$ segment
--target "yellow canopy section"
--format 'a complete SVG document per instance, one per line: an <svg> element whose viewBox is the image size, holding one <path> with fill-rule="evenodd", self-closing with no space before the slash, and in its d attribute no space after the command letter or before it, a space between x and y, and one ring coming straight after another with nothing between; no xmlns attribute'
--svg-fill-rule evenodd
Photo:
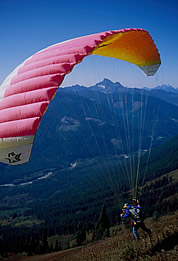
<svg viewBox="0 0 178 261"><path fill-rule="evenodd" d="M106 37L103 42L96 47L93 51L92 54L104 56L111 57L126 61L134 64L138 66L148 75L153 75L157 70L161 62L160 60L160 56L157 49L155 44L154 44L153 40L148 32L144 30L132 30L134 31L122 32Z"/></svg>

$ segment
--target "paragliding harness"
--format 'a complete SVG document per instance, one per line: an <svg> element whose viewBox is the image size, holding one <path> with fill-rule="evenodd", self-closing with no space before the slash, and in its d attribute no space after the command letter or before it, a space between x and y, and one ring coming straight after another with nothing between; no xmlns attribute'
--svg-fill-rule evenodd
<svg viewBox="0 0 178 261"><path fill-rule="evenodd" d="M128 209L132 216L131 220L131 224L134 225L139 225L139 223L143 222L144 218L144 212L139 208L137 208L133 206L132 206Z"/></svg>

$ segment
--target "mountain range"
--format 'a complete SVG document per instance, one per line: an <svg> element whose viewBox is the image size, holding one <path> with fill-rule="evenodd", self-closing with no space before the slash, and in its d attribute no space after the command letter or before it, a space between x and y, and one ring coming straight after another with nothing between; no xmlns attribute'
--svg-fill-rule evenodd
<svg viewBox="0 0 178 261"><path fill-rule="evenodd" d="M39 176L56 169L60 170L74 165L78 160L87 161L93 159L100 159L101 162L106 158L128 158L134 155L138 157L148 151L150 147L153 148L163 143L170 138L178 134L178 112L177 108L178 100L178 90L170 86L160 86L150 90L124 87L118 82L114 83L107 79L103 80L94 86L88 87L77 85L59 89L55 97L52 101L46 113L43 117L39 128L37 132L30 162L20 166L12 166L0 165L0 184L11 183L26 180L34 173Z"/></svg>
<svg viewBox="0 0 178 261"><path fill-rule="evenodd" d="M40 240L45 230L48 236L73 234L84 227L88 231L93 230L95 226L103 204L107 207L109 225L116 225L120 219L119 212L123 202L128 202L130 197L134 197L138 183L138 195L146 209L144 209L146 216L162 215L176 208L177 201L176 194L177 188L178 150L178 124L177 93L156 89L151 90L126 88L119 83L113 83L107 79L103 81L89 88L78 85L59 89L42 120L40 127L37 132L31 159L29 163L17 166L0 165L0 232L5 248L11 242L13 247L15 242L20 242L18 251L22 251L22 234L25 244L29 245L27 239L31 240L32 235Z"/></svg>

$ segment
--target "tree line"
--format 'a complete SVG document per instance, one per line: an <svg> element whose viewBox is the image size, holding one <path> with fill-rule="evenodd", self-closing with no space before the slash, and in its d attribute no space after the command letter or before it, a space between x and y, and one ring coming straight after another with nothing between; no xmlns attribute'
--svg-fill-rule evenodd
<svg viewBox="0 0 178 261"><path fill-rule="evenodd" d="M55 242L50 242L49 237L49 233L48 228L39 229L38 227L31 229L25 227L20 229L9 227L11 226L0 226L0 255L3 257L8 257L8 253L24 253L27 255L37 255L55 252L70 248L71 247L68 240L62 247L60 240L56 239ZM103 205L99 216L94 228L92 239L92 241L103 239L110 236L109 227L108 217L105 205ZM72 246L73 247L82 245L86 240L87 231L84 226L78 229L73 236L74 242Z"/></svg>

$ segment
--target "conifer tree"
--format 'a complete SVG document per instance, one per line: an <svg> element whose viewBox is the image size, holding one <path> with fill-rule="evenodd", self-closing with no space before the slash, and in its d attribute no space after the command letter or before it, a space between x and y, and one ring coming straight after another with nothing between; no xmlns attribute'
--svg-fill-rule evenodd
<svg viewBox="0 0 178 261"><path fill-rule="evenodd" d="M48 251L48 244L47 233L47 229L44 229L43 233L42 234L42 253L47 253Z"/></svg>
<svg viewBox="0 0 178 261"><path fill-rule="evenodd" d="M57 240L56 239L54 250L56 252L61 250L61 246L59 241Z"/></svg>
<svg viewBox="0 0 178 261"><path fill-rule="evenodd" d="M28 247L28 254L29 256L35 253L36 253L36 248L37 248L35 239L33 233L30 238L29 244Z"/></svg>
<svg viewBox="0 0 178 261"><path fill-rule="evenodd" d="M108 217L106 212L106 208L105 205L103 205L100 215L95 227L93 235L93 240L100 240L110 236L109 227Z"/></svg>
<svg viewBox="0 0 178 261"><path fill-rule="evenodd" d="M86 239L86 234L85 229L83 226L82 230L79 230L76 235L76 242L78 246L82 245L82 244Z"/></svg>

